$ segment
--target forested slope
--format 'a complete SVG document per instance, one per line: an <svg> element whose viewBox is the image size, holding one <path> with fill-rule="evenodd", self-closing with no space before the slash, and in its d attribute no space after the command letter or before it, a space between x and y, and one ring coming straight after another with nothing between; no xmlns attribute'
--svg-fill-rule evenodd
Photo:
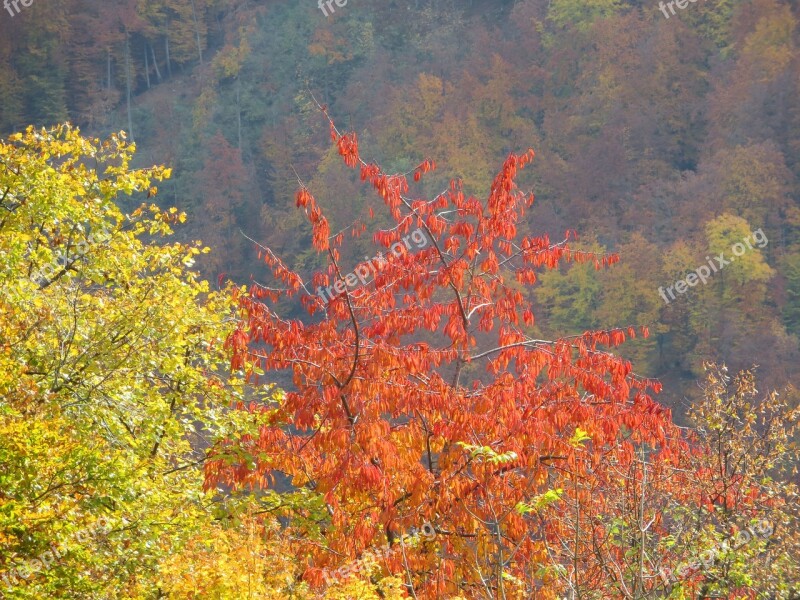
<svg viewBox="0 0 800 600"><path fill-rule="evenodd" d="M800 6L792 0L352 0L320 6L311 0L34 0L30 6L9 4L0 15L0 398L0 577L19 578L58 539L68 558L0 597L181 598L385 597L522 598L798 598L797 431L800 363Z"/></svg>
<svg viewBox="0 0 800 600"><path fill-rule="evenodd" d="M800 316L800 251L798 199L800 106L798 101L797 6L776 0L699 2L666 19L655 3L613 0L492 2L351 2L326 19L313 2L120 1L70 0L59 4L44 2L1 22L0 127L7 132L29 123L52 123L66 118L95 132L130 128L143 163L163 162L176 168L165 198L197 217L181 235L200 237L217 250L201 267L210 278L222 273L240 282L261 274L252 246L238 231L284 251L297 268L309 271L316 267L308 251L309 238L293 210L294 171L318 190L342 228L368 209L368 199L351 178L331 173L323 127L308 96L311 91L360 134L368 155L401 172L428 155L438 161L441 176L427 184L431 192L456 175L475 193L487 191L492 172L509 151L535 147L539 164L527 182L537 195L537 208L526 217L531 234L576 229L585 241L623 254L625 266L610 273L569 273L546 278L538 295L552 332L648 323L657 335L626 350L644 373L683 385L697 377L702 359L712 357L742 368L755 361L770 380L782 383L797 375ZM761 228L770 242L761 251L765 264L753 260L731 277L718 277L667 304L657 292L738 239L717 240L730 217L743 218L752 231ZM372 249L362 243L343 249L351 262Z"/></svg>

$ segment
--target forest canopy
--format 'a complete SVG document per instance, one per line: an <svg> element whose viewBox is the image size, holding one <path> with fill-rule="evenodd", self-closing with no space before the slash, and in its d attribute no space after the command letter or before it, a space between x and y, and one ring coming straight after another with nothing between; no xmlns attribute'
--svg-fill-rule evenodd
<svg viewBox="0 0 800 600"><path fill-rule="evenodd" d="M332 3L230 0L40 0L7 4L0 22L0 598L630 598L800 598L797 488L800 345L800 68L797 4L786 0L643 1L639 0L353 0Z"/></svg>

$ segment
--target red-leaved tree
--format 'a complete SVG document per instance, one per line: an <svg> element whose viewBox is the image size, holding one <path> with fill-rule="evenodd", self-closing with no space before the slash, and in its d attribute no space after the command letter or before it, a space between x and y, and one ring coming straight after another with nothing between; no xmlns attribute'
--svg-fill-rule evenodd
<svg viewBox="0 0 800 600"><path fill-rule="evenodd" d="M290 477L292 485L322 495L328 515L316 533L293 525L296 555L309 563L304 578L320 586L332 570L355 559L368 547L399 543L399 536L430 522L437 537L384 554L383 568L406 579L408 593L421 597L562 597L566 590L590 589L627 576L616 565L639 562L610 540L613 523L596 517L620 503L619 495L635 499L654 477L636 463L645 455L649 465L676 465L685 451L668 410L649 397L660 385L635 376L629 363L608 351L638 333L632 328L590 332L552 341L532 337L534 315L526 296L539 271L567 262L593 262L598 269L613 264L619 257L575 250L570 231L559 241L524 235L517 227L534 197L517 189L514 176L534 159L533 151L508 155L485 200L465 195L459 180L431 200L413 199L408 188L436 165L427 159L411 173L393 176L361 158L355 133L341 134L325 111L333 140L347 167L360 170L361 179L376 190L388 210L394 227L377 231L372 239L387 251L383 260L343 265L340 254L345 232L331 235L328 219L308 188L302 185L296 199L312 226L314 248L327 256L327 269L305 282L266 247L259 252L286 289L256 285L236 293L244 318L230 341L234 367L255 374L289 370L294 385L278 406L252 406L248 409L269 415L257 436L245 436L234 444L249 460L219 459L208 464L208 485L266 487L278 472ZM277 300L297 297L310 315L306 320L287 320L276 313ZM367 225L357 222L351 233L360 235ZM653 517L630 508L644 522ZM367 272L367 284L353 282ZM328 288L324 301L316 292Z"/></svg>

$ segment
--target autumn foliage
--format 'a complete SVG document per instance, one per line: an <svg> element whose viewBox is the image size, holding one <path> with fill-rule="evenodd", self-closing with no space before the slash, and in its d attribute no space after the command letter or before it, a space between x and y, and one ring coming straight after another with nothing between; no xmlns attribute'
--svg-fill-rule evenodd
<svg viewBox="0 0 800 600"><path fill-rule="evenodd" d="M339 262L345 232L333 235L326 215L308 188L302 185L296 199L311 225L315 250L327 254L328 268L306 283L266 247L260 253L284 289L256 285L235 292L243 315L240 326L227 342L233 351L233 367L257 376L266 372L290 371L294 387L279 405L248 407L271 416L258 435L237 441L252 461L215 460L207 465L207 483L258 488L272 483L277 472L290 476L292 484L322 494L331 519L322 526L323 544L307 531L296 532L298 556L309 557L304 579L322 586L327 572L358 557L369 546L384 544L429 521L438 537L388 556L385 571L403 574L407 587L420 597L489 596L556 598L567 582L607 577L605 563L614 546L594 543L608 535L608 524L592 517L603 512L619 472L634 469L638 449L647 448L650 462L678 464L685 450L668 411L650 396L660 385L635 376L630 365L610 350L647 329L613 329L548 341L530 336L534 315L525 291L540 271L567 262L592 262L598 269L618 261L617 257L573 249L576 234L568 231L560 241L523 235L517 223L535 198L517 188L514 177L534 159L534 151L508 155L484 200L466 194L459 180L430 200L411 196L408 176L417 181L436 165L427 159L409 174L389 174L361 157L356 134L341 134L329 117L331 136L346 166L357 171L382 199L394 225L375 232L373 242L388 250L414 228L421 227L432 242L422 250L391 253L372 284L337 295L325 305L310 288L332 285L354 267ZM300 298L310 318L286 321L273 306L282 297ZM359 221L350 229L358 237L367 226ZM575 519L567 518L573 505L583 507Z"/></svg>
<svg viewBox="0 0 800 600"><path fill-rule="evenodd" d="M533 156L509 156L486 202L464 197L458 182L429 202L410 198L405 177L434 169L430 160L404 176L390 176L360 159L356 138L331 129L338 148L388 204L395 223L373 237L386 250L374 281L357 287L339 257L344 235L331 235L323 210L306 187L297 194L329 269L308 282L344 291L325 302L265 246L259 252L287 287L212 290L190 269L205 247L163 241L185 215L148 204L124 214L117 203L122 195L154 196L167 168L130 169L134 149L120 134L100 143L65 125L50 130L30 128L0 145L1 206L0 271L4 293L0 309L0 574L3 598L326 598L330 600L425 598L768 598L797 599L797 421L794 390L758 392L752 371L728 377L726 367L707 364L701 399L686 413L691 427L681 431L647 394L659 385L640 379L611 349L638 332L631 330L596 331L549 341L536 334L526 294L540 272L572 260L600 268L617 258L585 252L570 233L560 243L516 235L517 218L532 199L518 191L512 175ZM301 322L280 318L278 301L299 299L310 315Z"/></svg>

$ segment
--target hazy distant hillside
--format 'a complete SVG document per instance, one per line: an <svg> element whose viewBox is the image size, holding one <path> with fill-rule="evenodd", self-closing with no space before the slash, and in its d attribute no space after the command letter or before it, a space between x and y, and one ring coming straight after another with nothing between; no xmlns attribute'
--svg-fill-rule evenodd
<svg viewBox="0 0 800 600"><path fill-rule="evenodd" d="M546 335L625 325L650 325L655 336L623 347L641 373L664 379L672 399L691 393L703 358L716 358L738 369L756 362L774 386L797 378L800 361L800 212L798 198L800 119L797 4L778 0L706 0L665 17L656 2L605 0L449 1L351 0L327 17L310 1L171 0L167 1L36 0L32 7L0 20L0 128L7 133L28 123L47 124L68 118L95 134L129 128L139 148L139 164L165 163L174 167L174 178L163 186L158 202L181 206L191 217L179 237L200 237L216 250L199 265L213 282L221 275L243 282L268 276L243 233L272 247L305 274L319 266L309 248L310 233L293 205L298 173L335 217L334 229L346 227L374 203L353 176L330 168L336 159L327 148L327 128L308 95L313 93L340 123L358 132L364 153L401 172L428 156L440 167L422 189L433 194L453 176L462 177L468 191L485 195L493 174L509 152L534 147L538 158L525 180L538 199L526 218L530 234L550 232L554 239L574 227L585 244L621 253L622 262L601 274L581 267L549 275L527 292L541 305L540 327ZM667 297L665 289L757 229L769 242L700 286ZM344 260L350 264L375 250L368 236L347 244Z"/></svg>

